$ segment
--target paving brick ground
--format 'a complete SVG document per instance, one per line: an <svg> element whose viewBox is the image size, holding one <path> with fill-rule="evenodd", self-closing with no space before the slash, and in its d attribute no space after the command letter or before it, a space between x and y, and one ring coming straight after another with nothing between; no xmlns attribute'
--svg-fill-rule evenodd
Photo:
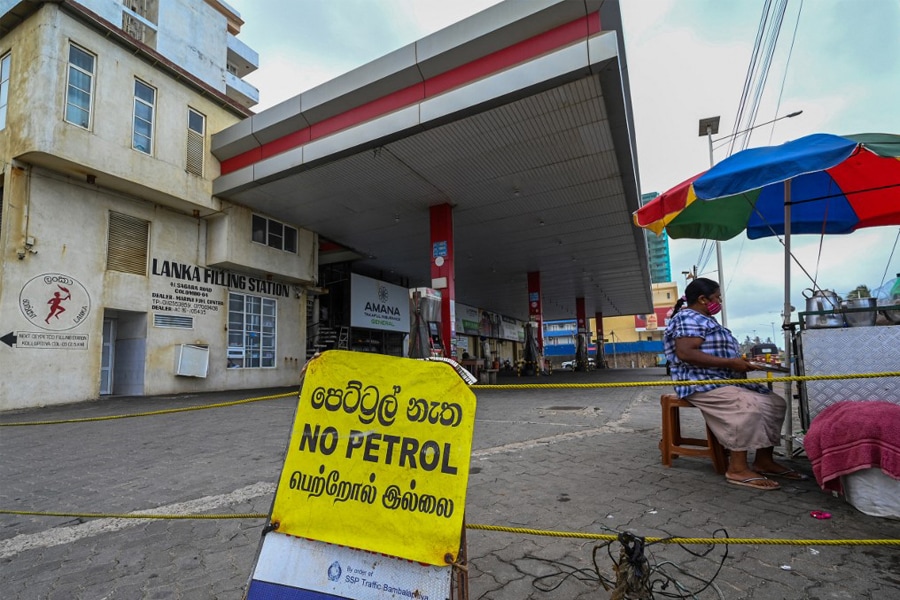
<svg viewBox="0 0 900 600"><path fill-rule="evenodd" d="M637 535L710 537L724 530L731 537L795 539L863 539L900 537L900 522L867 516L819 489L814 480L784 485L782 490L764 493L727 485L705 460L682 458L669 470L660 464L658 448L660 416L658 398L667 388L634 387L596 389L480 390L467 505L467 522L547 530L602 533L629 531ZM0 428L0 508L9 510L124 513L139 510L223 514L268 513L296 402L286 398L225 408L101 422ZM263 521L258 519L208 520L98 520L0 515L0 575L3 599L240 599L254 560ZM731 545L713 586L697 594L697 598L851 598L892 599L900 597L900 547ZM470 599L500 600L601 598L610 596L591 575L595 541L469 530ZM290 390L255 390L184 396L111 398L76 405L3 413L1 422L81 418L202 405ZM725 545L699 557L676 545L653 545L647 553L687 589L696 590L718 570ZM501 384L663 380L663 369L621 369L526 378L501 378ZM611 561L604 550L598 554L600 572L611 578ZM803 454L788 463L802 472L812 473ZM702 432L702 420L688 414L688 431ZM832 512L831 520L812 519L810 509ZM689 546L694 554L707 548ZM678 593L673 583L665 592Z"/></svg>

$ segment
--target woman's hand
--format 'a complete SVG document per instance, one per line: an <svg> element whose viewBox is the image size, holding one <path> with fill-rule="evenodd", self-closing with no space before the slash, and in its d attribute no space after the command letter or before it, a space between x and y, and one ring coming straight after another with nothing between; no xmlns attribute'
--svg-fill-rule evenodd
<svg viewBox="0 0 900 600"><path fill-rule="evenodd" d="M678 358L684 362L697 366L731 370L740 373L746 373L755 369L748 361L740 357L730 358L719 357L703 352L700 348L704 338L697 337L684 337L675 339L675 351Z"/></svg>
<svg viewBox="0 0 900 600"><path fill-rule="evenodd" d="M750 362L740 357L735 357L737 358L729 359L732 364L728 367L732 370L737 372L744 373L755 370L755 367L750 364Z"/></svg>

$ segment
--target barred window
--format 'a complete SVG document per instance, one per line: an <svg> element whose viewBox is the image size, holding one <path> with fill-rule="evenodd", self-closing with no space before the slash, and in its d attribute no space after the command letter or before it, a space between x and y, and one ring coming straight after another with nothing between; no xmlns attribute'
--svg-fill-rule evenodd
<svg viewBox="0 0 900 600"><path fill-rule="evenodd" d="M276 300L245 294L230 292L229 296L227 368L275 368L276 321L277 307Z"/></svg>
<svg viewBox="0 0 900 600"><path fill-rule="evenodd" d="M193 317L181 315L174 315L162 313L153 313L153 327L187 329L193 329Z"/></svg>

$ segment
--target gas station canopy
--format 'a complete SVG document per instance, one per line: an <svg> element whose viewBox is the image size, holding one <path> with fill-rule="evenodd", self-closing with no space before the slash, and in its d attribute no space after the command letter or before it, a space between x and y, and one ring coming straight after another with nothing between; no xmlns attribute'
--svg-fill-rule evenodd
<svg viewBox="0 0 900 600"><path fill-rule="evenodd" d="M431 248L429 206L447 203L453 208L456 301L521 319L528 316L527 272L540 271L544 319L575 318L575 297L584 297L588 316L601 311L606 316L652 312L648 265L643 231L631 225L631 213L639 208L638 174L619 6L611 0L504 2L264 111L213 136L213 153L221 161L222 175L214 181L214 195L320 234L320 264L354 258L354 271L411 287L430 287Z"/></svg>

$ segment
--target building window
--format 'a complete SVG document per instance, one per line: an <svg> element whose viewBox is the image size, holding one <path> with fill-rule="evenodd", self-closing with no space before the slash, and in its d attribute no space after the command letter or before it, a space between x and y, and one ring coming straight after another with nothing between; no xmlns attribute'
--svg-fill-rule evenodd
<svg viewBox="0 0 900 600"><path fill-rule="evenodd" d="M134 115L133 138L133 148L147 154L152 154L152 136L155 107L155 100L156 90L136 79L134 87Z"/></svg>
<svg viewBox="0 0 900 600"><path fill-rule="evenodd" d="M203 167L205 140L205 123L206 119L204 115L190 108L188 110L188 123L186 153L186 171L199 176L203 176Z"/></svg>
<svg viewBox="0 0 900 600"><path fill-rule="evenodd" d="M67 94L65 114L65 121L86 129L90 128L90 124L92 105L92 92L95 57L84 50L74 45L69 45L69 60L67 80Z"/></svg>
<svg viewBox="0 0 900 600"><path fill-rule="evenodd" d="M297 229L274 220L254 214L252 217L252 241L256 243L264 244L270 247L292 253L297 253Z"/></svg>
<svg viewBox="0 0 900 600"><path fill-rule="evenodd" d="M0 130L5 129L7 111L9 86L11 55L8 53L0 59Z"/></svg>
<svg viewBox="0 0 900 600"><path fill-rule="evenodd" d="M108 226L107 270L111 270L140 275L147 275L147 265L149 238L149 221L111 211L109 215Z"/></svg>
<svg viewBox="0 0 900 600"><path fill-rule="evenodd" d="M276 309L276 301L273 299L231 292L229 296L227 368L275 368Z"/></svg>

